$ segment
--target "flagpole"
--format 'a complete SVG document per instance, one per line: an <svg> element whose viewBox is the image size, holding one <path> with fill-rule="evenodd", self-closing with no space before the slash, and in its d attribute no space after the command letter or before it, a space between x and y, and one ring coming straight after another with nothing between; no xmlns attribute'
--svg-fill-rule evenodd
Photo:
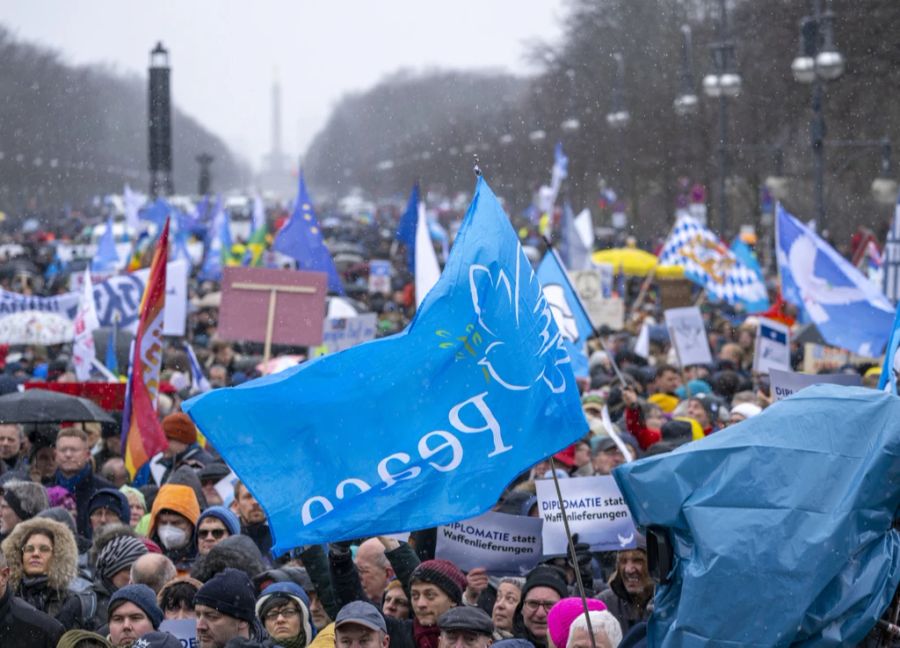
<svg viewBox="0 0 900 648"><path fill-rule="evenodd" d="M550 460L551 473L561 512L572 566L575 573L578 592L581 599L586 620L592 648L597 648L590 618L586 595L581 574L578 563L576 551L565 508L565 504L556 472L556 464L554 459L551 455Z"/></svg>

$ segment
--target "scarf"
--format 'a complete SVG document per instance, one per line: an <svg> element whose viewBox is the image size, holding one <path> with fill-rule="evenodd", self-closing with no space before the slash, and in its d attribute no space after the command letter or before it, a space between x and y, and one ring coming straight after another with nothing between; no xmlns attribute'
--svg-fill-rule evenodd
<svg viewBox="0 0 900 648"><path fill-rule="evenodd" d="M302 629L297 636L285 639L272 639L275 644L284 648L305 648L307 645L305 634Z"/></svg>
<svg viewBox="0 0 900 648"><path fill-rule="evenodd" d="M440 633L440 629L437 624L430 626L424 626L419 623L418 619L413 619L413 630L414 642L417 648L438 648Z"/></svg>
<svg viewBox="0 0 900 648"><path fill-rule="evenodd" d="M58 469L55 478L56 484L63 487L71 493L74 494L78 485L88 476L91 474L91 468L90 463L87 463L80 471L71 477L66 477Z"/></svg>

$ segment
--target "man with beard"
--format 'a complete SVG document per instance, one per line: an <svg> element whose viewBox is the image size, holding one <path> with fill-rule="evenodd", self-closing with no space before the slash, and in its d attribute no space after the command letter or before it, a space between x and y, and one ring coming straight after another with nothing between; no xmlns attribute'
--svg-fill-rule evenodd
<svg viewBox="0 0 900 648"><path fill-rule="evenodd" d="M269 558L269 554L272 544L272 537L265 514L256 499L241 482L237 481L234 487L234 496L237 503L238 514L241 525L241 534L245 535L252 539L264 557Z"/></svg>
<svg viewBox="0 0 900 648"><path fill-rule="evenodd" d="M646 550L646 540L641 536L637 536L638 542L637 548L617 552L616 570L609 583L609 588L601 593L598 597L607 607L620 623L624 635L635 625L649 618L650 614L649 604L654 594L654 584L649 574Z"/></svg>

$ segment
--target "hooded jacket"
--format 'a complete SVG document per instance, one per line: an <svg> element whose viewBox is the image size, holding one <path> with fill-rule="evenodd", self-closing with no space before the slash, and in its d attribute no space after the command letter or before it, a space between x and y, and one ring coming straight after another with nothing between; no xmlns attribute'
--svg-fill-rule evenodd
<svg viewBox="0 0 900 648"><path fill-rule="evenodd" d="M620 575L617 571L609 581L609 589L603 591L596 597L606 604L608 610L620 623L623 634L627 634L635 626L641 622L648 620L650 615L649 604L653 597L653 588L652 584L645 590L642 597L635 597L628 592Z"/></svg>
<svg viewBox="0 0 900 648"><path fill-rule="evenodd" d="M81 599L70 588L77 575L77 546L73 535L66 525L47 518L34 518L18 524L1 545L10 569L10 578L8 586L18 596L37 609L53 617L67 629L85 627L90 620L83 618ZM25 574L22 551L28 537L37 531L51 536L53 548L49 561L47 575L29 576Z"/></svg>
<svg viewBox="0 0 900 648"><path fill-rule="evenodd" d="M196 529L200 513L200 507L195 492L190 486L170 483L161 487L152 505L148 537L162 547L165 554L174 562L179 576L187 574L197 555ZM158 517L162 510L172 511L179 514L186 518L193 526L191 536L182 548L170 550L165 548L158 534Z"/></svg>

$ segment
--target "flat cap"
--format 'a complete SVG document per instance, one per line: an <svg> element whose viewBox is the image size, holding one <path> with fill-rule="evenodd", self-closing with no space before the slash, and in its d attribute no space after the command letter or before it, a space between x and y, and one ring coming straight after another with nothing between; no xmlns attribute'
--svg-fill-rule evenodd
<svg viewBox="0 0 900 648"><path fill-rule="evenodd" d="M480 608L468 606L458 606L451 609L442 615L438 620L438 626L442 631L453 630L463 630L470 631L490 636L493 634L494 626L490 616Z"/></svg>

